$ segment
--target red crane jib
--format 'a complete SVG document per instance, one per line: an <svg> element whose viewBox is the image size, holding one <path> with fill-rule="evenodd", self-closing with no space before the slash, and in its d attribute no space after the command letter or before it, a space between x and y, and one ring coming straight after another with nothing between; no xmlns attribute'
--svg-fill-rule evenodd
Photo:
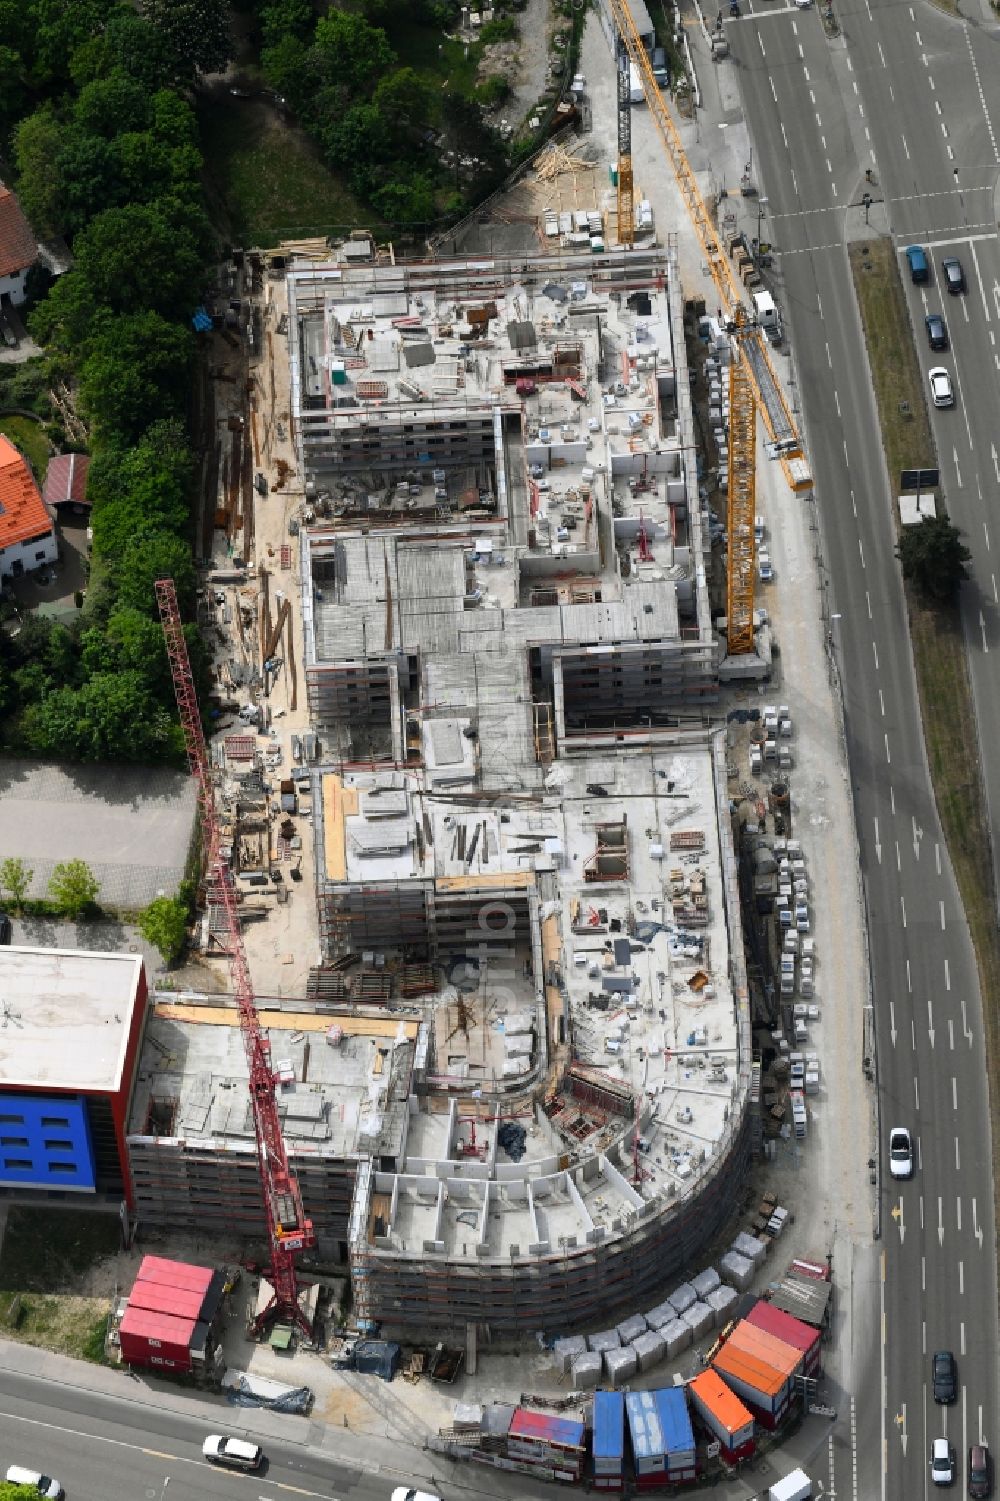
<svg viewBox="0 0 1000 1501"><path fill-rule="evenodd" d="M173 580L164 578L154 584L191 775L196 781L205 849L209 899L223 915L230 973L247 1061L260 1179L268 1233L270 1264L265 1273L274 1293L270 1302L252 1324L256 1334L277 1320L297 1324L309 1338L312 1331L300 1305L295 1253L316 1243L312 1223L305 1215L299 1185L289 1165L278 1112L275 1078L271 1063L270 1044L260 1024L237 908L236 895L228 862L222 857L211 772L193 677Z"/></svg>

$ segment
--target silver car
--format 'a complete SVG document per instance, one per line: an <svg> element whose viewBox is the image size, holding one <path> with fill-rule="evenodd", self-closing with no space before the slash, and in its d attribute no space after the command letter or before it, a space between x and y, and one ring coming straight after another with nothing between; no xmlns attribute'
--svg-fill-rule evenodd
<svg viewBox="0 0 1000 1501"><path fill-rule="evenodd" d="M914 1167L912 1138L908 1129L903 1127L895 1127L890 1130L889 1143L889 1156L890 1174L895 1179L907 1179L912 1176Z"/></svg>
<svg viewBox="0 0 1000 1501"><path fill-rule="evenodd" d="M933 403L936 408L949 408L954 406L954 395L949 372L943 367L934 367L929 372L929 380L931 388Z"/></svg>

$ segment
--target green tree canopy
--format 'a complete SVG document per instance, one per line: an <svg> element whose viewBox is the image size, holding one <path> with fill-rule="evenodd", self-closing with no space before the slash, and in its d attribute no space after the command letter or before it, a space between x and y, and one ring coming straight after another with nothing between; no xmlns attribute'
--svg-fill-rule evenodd
<svg viewBox="0 0 1000 1501"><path fill-rule="evenodd" d="M103 29L90 36L76 48L70 59L70 74L78 87L121 70L150 91L162 88L176 78L177 64L166 38L125 0L111 12Z"/></svg>
<svg viewBox="0 0 1000 1501"><path fill-rule="evenodd" d="M88 865L81 859L56 863L49 881L49 893L63 913L72 920L77 920L95 905L101 885Z"/></svg>
<svg viewBox="0 0 1000 1501"><path fill-rule="evenodd" d="M86 132L112 139L123 132L149 129L151 114L151 103L148 88L120 69L107 76L96 79L83 87L77 97L73 112L76 123Z"/></svg>
<svg viewBox="0 0 1000 1501"><path fill-rule="evenodd" d="M196 588L196 576L190 548L181 538L167 533L147 531L136 536L126 550L117 571L118 597L119 608L131 609L158 619L154 587L156 581L162 578L173 577L182 616L193 613Z"/></svg>
<svg viewBox="0 0 1000 1501"><path fill-rule="evenodd" d="M177 733L169 712L150 695L144 672L132 671L95 672L80 688L65 687L55 690L23 712L20 731L29 747L41 755L67 757L84 762L122 761L143 763L173 758L177 750Z"/></svg>
<svg viewBox="0 0 1000 1501"><path fill-rule="evenodd" d="M924 518L918 524L902 527L897 552L904 576L926 600L936 603L948 603L954 599L962 582L969 577L965 564L971 560L971 553L961 540L961 532L945 515Z"/></svg>
<svg viewBox="0 0 1000 1501"><path fill-rule="evenodd" d="M431 118L435 96L428 84L410 67L406 66L384 76L376 86L372 101L374 107L391 129L413 135L426 129Z"/></svg>
<svg viewBox="0 0 1000 1501"><path fill-rule="evenodd" d="M91 338L88 356L82 365L80 386L83 403L106 441L133 442L157 418L184 410L193 340L189 329L169 322L155 312L123 317L104 316Z"/></svg>
<svg viewBox="0 0 1000 1501"><path fill-rule="evenodd" d="M0 887L9 897L15 911L20 912L24 905L35 873L21 857L6 857L0 863Z"/></svg>
<svg viewBox="0 0 1000 1501"><path fill-rule="evenodd" d="M224 0L142 0L141 12L166 40L181 69L186 69L189 75L198 72L208 73L222 71L231 56L227 6Z"/></svg>
<svg viewBox="0 0 1000 1501"><path fill-rule="evenodd" d="M317 22L314 43L310 53L310 60L320 78L326 81L343 82L349 90L357 94L366 93L373 87L377 78L391 68L396 59L384 29L373 26L362 17L339 10L332 10Z"/></svg>
<svg viewBox="0 0 1000 1501"><path fill-rule="evenodd" d="M179 898L161 896L154 899L140 914L138 924L141 935L157 949L166 965L172 966L182 953L185 944L188 919L187 905Z"/></svg>
<svg viewBox="0 0 1000 1501"><path fill-rule="evenodd" d="M36 233L42 236L57 233L62 227L62 205L60 184L52 168L63 142L62 130L51 104L47 102L21 121L14 135L14 155L18 176L18 196L24 211Z"/></svg>
<svg viewBox="0 0 1000 1501"><path fill-rule="evenodd" d="M117 313L138 313L149 310L171 317L181 317L192 308L204 267L197 243L176 215L164 211L159 204L132 204L99 212L75 241L76 270L83 277L95 301Z"/></svg>

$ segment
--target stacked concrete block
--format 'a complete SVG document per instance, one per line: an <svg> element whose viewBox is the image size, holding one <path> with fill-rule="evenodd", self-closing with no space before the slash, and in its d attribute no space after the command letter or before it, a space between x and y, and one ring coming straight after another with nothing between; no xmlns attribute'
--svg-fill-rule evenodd
<svg viewBox="0 0 1000 1501"><path fill-rule="evenodd" d="M677 1313L670 1301L666 1301L647 1312L645 1316L647 1323L652 1330L659 1331L677 1319Z"/></svg>
<svg viewBox="0 0 1000 1501"><path fill-rule="evenodd" d="M752 1262L747 1258L734 1250L730 1250L719 1260L718 1267L721 1275L725 1282L740 1291L746 1291L752 1279L754 1267Z"/></svg>
<svg viewBox="0 0 1000 1501"><path fill-rule="evenodd" d="M615 1349L609 1349L604 1352L603 1358L605 1374L612 1387L617 1388L636 1374L638 1363L636 1352L630 1347Z"/></svg>
<svg viewBox="0 0 1000 1501"><path fill-rule="evenodd" d="M590 1334L587 1338L588 1347L591 1352L602 1354L608 1350L620 1348L622 1342L617 1329Z"/></svg>
<svg viewBox="0 0 1000 1501"><path fill-rule="evenodd" d="M690 1283L681 1283L670 1293L667 1300L674 1308L679 1317L697 1301L697 1294Z"/></svg>
<svg viewBox="0 0 1000 1501"><path fill-rule="evenodd" d="M646 1332L648 1327L646 1318L642 1315L637 1314L625 1319L615 1327L623 1346L632 1344L638 1337Z"/></svg>
<svg viewBox="0 0 1000 1501"><path fill-rule="evenodd" d="M564 1374L570 1371L577 1356L587 1351L587 1342L585 1337L580 1335L561 1338L555 1341L553 1347L553 1352L560 1369Z"/></svg>
<svg viewBox="0 0 1000 1501"><path fill-rule="evenodd" d="M708 1294L705 1301L712 1308L716 1318L717 1325L722 1326L732 1315L739 1300L739 1295L733 1287L723 1285Z"/></svg>
<svg viewBox="0 0 1000 1501"><path fill-rule="evenodd" d="M636 1337L632 1347L636 1355L639 1371L644 1372L650 1369L662 1360L666 1352L666 1344L662 1336L655 1331L651 1330Z"/></svg>
<svg viewBox="0 0 1000 1501"><path fill-rule="evenodd" d="M691 1327L681 1319L677 1318L671 1323L665 1326L660 1332L665 1344L667 1357L672 1359L691 1344L693 1337Z"/></svg>
<svg viewBox="0 0 1000 1501"><path fill-rule="evenodd" d="M746 1232L740 1232L734 1241L731 1250L747 1258L755 1267L760 1265L765 1257L767 1249L765 1243Z"/></svg>
<svg viewBox="0 0 1000 1501"><path fill-rule="evenodd" d="M713 1311L709 1305L701 1301L697 1301L681 1315L682 1321L690 1327L693 1339L697 1339L714 1327L715 1318Z"/></svg>
<svg viewBox="0 0 1000 1501"><path fill-rule="evenodd" d="M574 1390L578 1391L597 1388L601 1378L603 1366L601 1353L585 1352L575 1357L572 1367L572 1382Z"/></svg>
<svg viewBox="0 0 1000 1501"><path fill-rule="evenodd" d="M707 1301L708 1295L719 1288L721 1284L721 1279L714 1267L708 1267L693 1278L691 1284L700 1300Z"/></svg>

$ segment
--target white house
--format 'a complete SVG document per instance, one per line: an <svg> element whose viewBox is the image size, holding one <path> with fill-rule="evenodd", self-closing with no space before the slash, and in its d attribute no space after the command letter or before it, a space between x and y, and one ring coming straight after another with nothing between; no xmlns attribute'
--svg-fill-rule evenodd
<svg viewBox="0 0 1000 1501"><path fill-rule="evenodd" d="M0 304L7 299L14 307L25 301L27 274L38 258L39 251L34 235L13 192L0 183Z"/></svg>
<svg viewBox="0 0 1000 1501"><path fill-rule="evenodd" d="M26 459L7 437L0 433L0 576L16 577L55 562L58 557L58 547L53 518L45 506Z"/></svg>

